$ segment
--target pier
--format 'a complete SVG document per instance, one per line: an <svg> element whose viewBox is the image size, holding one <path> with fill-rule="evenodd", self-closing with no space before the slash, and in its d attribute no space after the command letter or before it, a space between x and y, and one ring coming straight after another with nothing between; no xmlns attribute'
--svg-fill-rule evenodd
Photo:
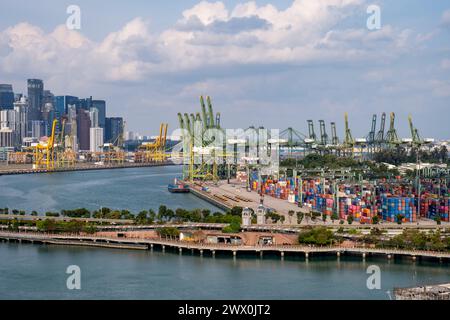
<svg viewBox="0 0 450 320"><path fill-rule="evenodd" d="M80 235L56 234L49 234L26 232L14 232L0 231L0 241L40 244L97 247L102 247L124 249L152 250L156 248L164 252L170 249L181 254L185 251L188 252L196 252L201 256L207 253L213 257L220 253L227 253L235 258L241 254L253 254L256 256L262 257L269 253L276 254L283 258L288 255L295 256L295 255L309 259L315 256L326 255L333 255L338 258L346 255L359 256L364 259L370 256L383 256L390 260L396 257L406 257L414 261L418 258L434 259L440 261L450 261L450 253L446 252L440 252L416 250L385 249L377 248L349 247L335 246L315 247L300 245L261 245L253 246L222 244L214 244L171 240L156 238L122 238Z"/></svg>

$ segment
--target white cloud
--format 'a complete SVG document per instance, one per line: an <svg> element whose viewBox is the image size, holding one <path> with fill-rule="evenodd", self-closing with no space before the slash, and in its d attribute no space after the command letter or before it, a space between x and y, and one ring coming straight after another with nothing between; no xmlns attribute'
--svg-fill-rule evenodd
<svg viewBox="0 0 450 320"><path fill-rule="evenodd" d="M442 69L450 69L450 59L445 59L441 61L441 65Z"/></svg>
<svg viewBox="0 0 450 320"><path fill-rule="evenodd" d="M445 11L444 11L442 15L441 22L444 26L450 26L450 9Z"/></svg>
<svg viewBox="0 0 450 320"><path fill-rule="evenodd" d="M179 21L172 27L158 34L151 31L147 22L141 18L135 18L118 31L109 34L99 42L91 41L80 33L60 26L50 33L46 33L38 27L23 23L0 32L0 72L38 76L56 79L61 83L71 82L79 86L93 82L140 82L173 72L203 70L207 67L241 66L251 64L274 65L290 64L294 65L325 62L359 62L396 57L409 49L411 31L385 26L380 30L371 32L366 29L337 28L338 23L355 12L356 8L365 12L362 0L296 0L283 11L271 5L258 6L254 1L240 4L229 10L222 2L201 2L183 13Z"/></svg>

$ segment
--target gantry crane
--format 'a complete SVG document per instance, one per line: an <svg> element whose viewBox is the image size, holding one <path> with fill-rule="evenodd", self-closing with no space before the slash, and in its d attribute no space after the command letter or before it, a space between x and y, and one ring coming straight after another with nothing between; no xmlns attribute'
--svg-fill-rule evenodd
<svg viewBox="0 0 450 320"><path fill-rule="evenodd" d="M47 141L40 141L36 144L35 149L34 161L33 166L34 169L40 169L53 170L55 167L55 132L58 121L55 119L52 124L51 136L47 137Z"/></svg>
<svg viewBox="0 0 450 320"><path fill-rule="evenodd" d="M386 141L391 148L398 146L401 143L398 137L395 127L395 113L393 112L391 112L390 117L390 126L388 131L386 135Z"/></svg>
<svg viewBox="0 0 450 320"><path fill-rule="evenodd" d="M418 131L418 129L414 127L412 120L412 116L410 114L408 118L410 129L412 141L412 144L415 145L420 146L423 142L420 137Z"/></svg>
<svg viewBox="0 0 450 320"><path fill-rule="evenodd" d="M220 125L221 117L219 112L215 117L210 96L206 96L206 104L203 96L200 97L201 113L195 114L178 114L179 123L180 127L183 131L182 141L184 158L188 159L188 165L185 161L183 168L183 178L187 179L191 181L196 180L210 180L217 181L219 178L219 170L223 169L223 163L217 163L217 159L232 156L226 152L226 145L216 150L213 144L215 139L213 131L209 131L209 129L215 129L222 130ZM211 160L205 162L205 157Z"/></svg>
<svg viewBox="0 0 450 320"><path fill-rule="evenodd" d="M323 120L319 120L320 132L321 138L320 142L322 146L326 147L327 146L329 142L328 135L326 131L325 121Z"/></svg>
<svg viewBox="0 0 450 320"><path fill-rule="evenodd" d="M139 150L136 154L135 162L143 162L147 163L152 162L163 162L167 159L166 150L167 136L168 128L168 124L162 123L160 125L159 135L155 139L155 141L148 143L143 143L139 146Z"/></svg>
<svg viewBox="0 0 450 320"><path fill-rule="evenodd" d="M369 154L371 154L375 151L375 147L376 129L377 116L375 113L372 118L371 130L370 131L366 138L367 146Z"/></svg>
<svg viewBox="0 0 450 320"><path fill-rule="evenodd" d="M313 120L307 120L308 126L308 128L309 138L312 143L317 143L317 137L315 133L314 127L314 123Z"/></svg>
<svg viewBox="0 0 450 320"><path fill-rule="evenodd" d="M383 112L381 118L380 128L375 138L375 142L377 146L378 150L380 150L384 147L385 143L385 128L386 114L387 113Z"/></svg>
<svg viewBox="0 0 450 320"><path fill-rule="evenodd" d="M65 132L65 126L67 119L64 117L62 117L61 122L61 126L59 136L56 145L56 167L70 167L75 165L76 159L76 153L73 151L71 146L66 146L65 139L66 141Z"/></svg>
<svg viewBox="0 0 450 320"><path fill-rule="evenodd" d="M349 150L352 156L353 154L355 142L352 135L351 131L349 127L348 117L348 113L345 113L344 117L345 119L345 133L344 148L345 152L343 153L348 153Z"/></svg>

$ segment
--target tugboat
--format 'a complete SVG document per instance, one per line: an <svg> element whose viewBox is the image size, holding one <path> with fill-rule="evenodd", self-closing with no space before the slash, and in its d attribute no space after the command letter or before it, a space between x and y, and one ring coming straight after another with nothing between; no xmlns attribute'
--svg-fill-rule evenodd
<svg viewBox="0 0 450 320"><path fill-rule="evenodd" d="M188 193L190 192L189 185L188 185L177 179L175 179L174 182L174 184L169 184L168 187L168 191L172 193Z"/></svg>

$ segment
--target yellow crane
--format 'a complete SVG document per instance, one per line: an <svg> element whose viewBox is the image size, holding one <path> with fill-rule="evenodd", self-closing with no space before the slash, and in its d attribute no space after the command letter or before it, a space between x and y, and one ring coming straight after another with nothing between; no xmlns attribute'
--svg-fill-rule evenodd
<svg viewBox="0 0 450 320"><path fill-rule="evenodd" d="M40 141L36 144L35 149L35 154L33 168L36 169L42 169L53 170L55 167L55 133L57 122L56 118L53 122L52 127L51 136L47 138L47 141Z"/></svg>
<svg viewBox="0 0 450 320"><path fill-rule="evenodd" d="M167 140L168 124L162 123L161 122L160 127L159 134L153 142L148 143L144 143L139 146L139 150L136 154L136 162L164 162L167 156L166 153L166 144Z"/></svg>

